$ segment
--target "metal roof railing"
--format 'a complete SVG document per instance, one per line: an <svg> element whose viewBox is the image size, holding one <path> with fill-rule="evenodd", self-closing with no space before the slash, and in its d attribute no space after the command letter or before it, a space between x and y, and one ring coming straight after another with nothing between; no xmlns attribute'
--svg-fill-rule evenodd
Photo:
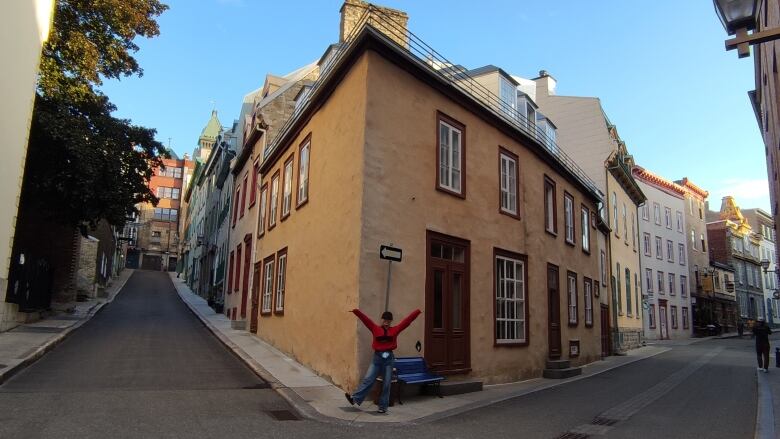
<svg viewBox="0 0 780 439"><path fill-rule="evenodd" d="M537 142L542 149L595 195L603 199L603 194L598 187L579 165L560 148L554 139L550 137L542 130L537 129L535 121L530 121L526 116L469 75L467 70L461 66L451 62L422 40L379 8L370 4L350 33L345 38L343 43L335 47L323 64L318 78L312 85L309 93L304 97L305 101L298 106L280 130L264 154L264 160L278 147L277 142L281 140L301 113L306 109L322 84L328 80L334 66L338 65L353 43L355 38L366 25L370 25L375 29L386 36L415 61L443 80L477 101L498 116Z"/></svg>

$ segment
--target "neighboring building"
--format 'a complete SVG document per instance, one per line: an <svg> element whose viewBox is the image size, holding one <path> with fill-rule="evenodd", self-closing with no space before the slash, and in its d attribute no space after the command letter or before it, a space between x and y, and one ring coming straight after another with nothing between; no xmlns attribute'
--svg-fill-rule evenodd
<svg viewBox="0 0 780 439"><path fill-rule="evenodd" d="M608 279L602 279L602 287L611 301L611 349L619 352L640 346L642 339L642 300L637 209L645 200L645 196L637 184L632 173L634 162L624 143L602 109L599 98L590 97L562 96L555 94L556 80L543 70L529 87L522 84L523 80L515 77L521 84L520 89L526 91L526 96L519 105L526 105L529 124L534 120L538 131L547 139L546 146L554 151L556 147L562 148L595 182L600 191L605 194L605 203L600 212L600 217L610 228L606 247L599 249L601 263L607 267ZM535 111L529 104L534 98L539 108Z"/></svg>
<svg viewBox="0 0 780 439"><path fill-rule="evenodd" d="M780 318L778 315L778 299L774 296L778 288L777 277L776 242L776 236L775 225L770 214L761 209L754 208L741 210L743 215L755 232L761 236L759 251L760 259L762 266L766 263L766 268L762 273L762 281L764 300L765 305L764 312L764 317L767 322L773 325L780 325Z"/></svg>
<svg viewBox="0 0 780 439"><path fill-rule="evenodd" d="M709 325L719 325L724 333L736 331L738 314L734 283L735 275L734 269L728 265L713 261L708 268L702 267L700 274L701 278L701 293L696 296L697 302L693 308L694 318L697 327L702 331Z"/></svg>
<svg viewBox="0 0 780 439"><path fill-rule="evenodd" d="M735 273L735 290L740 319L745 320L755 320L764 316L765 310L760 261L760 250L761 235L754 232L731 196L725 196L722 201L720 212L707 212L707 229L711 260L734 267Z"/></svg>
<svg viewBox="0 0 780 439"><path fill-rule="evenodd" d="M684 190L684 209L683 214L684 218L686 241L689 289L691 296L691 307L692 323L694 328L705 326L712 323L711 316L712 312L706 310L714 306L711 294L704 294L702 283L702 276L707 273L710 265L709 248L706 227L706 207L708 192L697 186L687 178L675 181L678 186ZM706 319L699 320L700 316Z"/></svg>
<svg viewBox="0 0 780 439"><path fill-rule="evenodd" d="M151 270L174 271L176 267L179 242L178 226L185 171L193 166L192 161L175 158L162 159L163 166L155 169L149 183L149 187L159 200L157 207L150 203L143 203L138 205L139 213L132 223L127 225L125 235L135 237L135 242L127 250L126 263L127 267Z"/></svg>
<svg viewBox="0 0 780 439"><path fill-rule="evenodd" d="M686 190L678 184L663 178L637 165L633 172L642 190L647 195L647 202L641 207L641 217L639 229L641 237L643 278L648 307L645 311L645 336L649 339L664 339L689 338L692 333L692 325L687 243L684 211Z"/></svg>
<svg viewBox="0 0 780 439"><path fill-rule="evenodd" d="M264 86L254 97L254 104L249 112L240 121L243 127L235 159L231 168L231 174L233 193L230 227L228 270L227 277L227 293L225 297L225 311L233 322L233 328L246 328L246 319L250 305L249 295L258 276L254 253L257 236L259 211L268 203L259 186L259 167L269 138L275 137L283 125L291 116L295 107L295 98L303 87L303 81L315 79L318 71L316 64L310 64L282 77L267 74ZM286 189L291 190L291 174L276 180L279 193ZM282 211L289 213L292 204L283 204ZM256 318L251 321L248 329L256 330ZM257 301L253 300L252 304L257 316Z"/></svg>
<svg viewBox="0 0 780 439"><path fill-rule="evenodd" d="M780 49L780 40L776 39L764 43L753 45L753 53L755 84L755 90L748 93L750 98L764 143L770 199L770 207L774 225L780 224L780 176L780 151L778 147L780 143L780 109L778 105L780 98L778 92L780 85L780 76L778 76L776 54ZM780 26L780 0L766 0L757 3L758 15L755 25L755 32L759 32L775 30ZM779 251L776 247L775 254Z"/></svg>
<svg viewBox="0 0 780 439"><path fill-rule="evenodd" d="M4 19L4 29L0 36L0 59L4 60L3 77L0 83L1 107L0 129L3 133L3 157L0 161L0 205L4 206L0 213L0 331L4 331L17 325L18 304L7 301L8 279L12 264L11 257L28 140L42 46L48 37L52 18L54 0L9 2L3 5Z"/></svg>
<svg viewBox="0 0 780 439"><path fill-rule="evenodd" d="M434 67L437 55L432 51L414 54L377 28L407 36L404 19L393 22L378 14L367 25L347 19L366 3L349 0L342 6L342 40L312 88L298 96L297 110L276 136L268 136L266 153L261 157L261 187L269 188L269 206L256 249L258 266L259 336L342 387L355 387L370 358L371 340L360 323L345 311L357 307L376 319L385 308L388 261L380 260L380 245L390 243L403 249L403 262L393 264L389 308L399 318L417 307L425 312L399 338L398 355L423 355L431 369L457 380L466 378L495 383L541 376L549 359L562 359L580 365L601 358L601 321L594 307L600 273L596 219L601 196L594 183L562 152L551 151L539 133L478 97ZM322 343L322 334L328 334L329 343Z"/></svg>

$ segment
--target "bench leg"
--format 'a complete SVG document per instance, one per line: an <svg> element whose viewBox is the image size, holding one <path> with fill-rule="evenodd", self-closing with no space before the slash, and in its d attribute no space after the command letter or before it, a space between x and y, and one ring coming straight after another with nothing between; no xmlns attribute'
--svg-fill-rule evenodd
<svg viewBox="0 0 780 439"><path fill-rule="evenodd" d="M437 393L439 398L443 398L441 391L440 382L438 382L436 383L437 387Z"/></svg>
<svg viewBox="0 0 780 439"><path fill-rule="evenodd" d="M402 398L403 387L404 383L399 380L398 391L398 401L399 405L403 405Z"/></svg>

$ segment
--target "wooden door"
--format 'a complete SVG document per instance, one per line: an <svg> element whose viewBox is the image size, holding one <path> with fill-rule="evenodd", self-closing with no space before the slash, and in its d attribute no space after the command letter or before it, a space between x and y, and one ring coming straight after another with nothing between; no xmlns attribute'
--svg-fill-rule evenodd
<svg viewBox="0 0 780 439"><path fill-rule="evenodd" d="M548 354L550 359L558 359L561 355L561 336L560 313L559 271L557 266L548 263L547 277L548 297Z"/></svg>
<svg viewBox="0 0 780 439"><path fill-rule="evenodd" d="M609 329L609 309L607 305L601 304L601 312L600 316L601 320L601 345L602 357L610 356Z"/></svg>
<svg viewBox="0 0 780 439"><path fill-rule="evenodd" d="M659 323L660 339L669 339L668 333L667 320L667 308L666 301L661 300L663 301L659 301Z"/></svg>
<svg viewBox="0 0 780 439"><path fill-rule="evenodd" d="M250 327L250 332L257 333L258 329L259 301L260 277L261 263L259 262L254 265L252 289L251 302Z"/></svg>
<svg viewBox="0 0 780 439"><path fill-rule="evenodd" d="M457 373L466 372L470 369L469 304L469 242L428 231L427 249L426 310L425 314L426 332L425 358L432 370L447 373Z"/></svg>
<svg viewBox="0 0 780 439"><path fill-rule="evenodd" d="M245 238L244 253L243 278L241 288L241 298L240 315L242 319L246 318L248 296L249 280L249 272L251 265L251 259L252 255L251 248L251 237Z"/></svg>

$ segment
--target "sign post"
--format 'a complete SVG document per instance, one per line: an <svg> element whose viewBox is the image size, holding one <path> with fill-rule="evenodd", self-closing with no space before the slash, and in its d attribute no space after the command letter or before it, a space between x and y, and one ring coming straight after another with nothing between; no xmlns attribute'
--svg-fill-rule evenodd
<svg viewBox="0 0 780 439"><path fill-rule="evenodd" d="M393 262L401 262L402 258L402 249L393 247L391 242L390 246L382 245L380 247L380 259L388 260L387 285L386 283L385 311L389 311L389 297L391 282L391 270Z"/></svg>

